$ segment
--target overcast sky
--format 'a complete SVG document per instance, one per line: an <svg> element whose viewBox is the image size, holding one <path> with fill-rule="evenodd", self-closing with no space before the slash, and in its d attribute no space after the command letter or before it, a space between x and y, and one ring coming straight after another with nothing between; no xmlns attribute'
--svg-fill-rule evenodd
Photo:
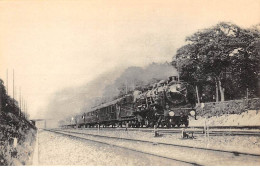
<svg viewBox="0 0 260 169"><path fill-rule="evenodd" d="M50 0L32 1L28 0L12 1L1 0L0 5L0 76L6 83L6 70L9 69L9 90L11 86L12 70L15 69L15 80L16 92L22 87L22 95L27 101L31 118L37 118L45 111L52 94L65 88L80 86L92 81L97 77L107 72L119 72L111 75L110 79L115 79L124 69L130 66L145 66L152 62L161 62L170 61L178 48L184 44L185 37L201 29L214 25L221 21L228 21L245 28L260 23L260 0L195 0L191 1L183 0L119 0L115 1L109 0L87 0L83 1L77 0L73 1L66 0L60 1ZM10 89L8 94L12 95Z"/></svg>

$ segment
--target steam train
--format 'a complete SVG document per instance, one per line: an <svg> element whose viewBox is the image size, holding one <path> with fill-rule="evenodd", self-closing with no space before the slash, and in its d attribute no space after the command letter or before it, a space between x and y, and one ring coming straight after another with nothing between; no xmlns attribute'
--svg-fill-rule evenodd
<svg viewBox="0 0 260 169"><path fill-rule="evenodd" d="M184 82L179 80L177 76L172 76L167 80L162 80L158 83L155 83L154 85L143 91L135 90L132 94L128 94L118 99L112 101L93 108L89 111L75 116L71 118L66 119L66 123L61 126L66 127L109 127L107 126L117 127L179 127L183 125L188 128L189 122L189 117L192 117L196 119L196 114L195 105L196 101L195 92L194 88L190 85Z"/></svg>

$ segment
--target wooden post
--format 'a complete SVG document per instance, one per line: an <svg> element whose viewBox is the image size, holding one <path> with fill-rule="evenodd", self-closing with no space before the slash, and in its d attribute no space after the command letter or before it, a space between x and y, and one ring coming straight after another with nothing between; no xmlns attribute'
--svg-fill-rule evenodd
<svg viewBox="0 0 260 169"><path fill-rule="evenodd" d="M98 124L98 134L100 134L100 124Z"/></svg>
<svg viewBox="0 0 260 169"><path fill-rule="evenodd" d="M206 128L207 126L207 133L208 143L209 141L209 127L208 122Z"/></svg>
<svg viewBox="0 0 260 169"><path fill-rule="evenodd" d="M125 132L126 131L128 131L128 125L129 125L127 121L125 126L126 126Z"/></svg>
<svg viewBox="0 0 260 169"><path fill-rule="evenodd" d="M204 127L204 138L206 139L207 130L206 125L206 118L205 116Z"/></svg>
<svg viewBox="0 0 260 169"><path fill-rule="evenodd" d="M185 137L185 133L186 135L185 130L186 129L182 129L182 137L184 140Z"/></svg>
<svg viewBox="0 0 260 169"><path fill-rule="evenodd" d="M16 148L18 143L18 140L15 136L13 139L13 147Z"/></svg>
<svg viewBox="0 0 260 169"><path fill-rule="evenodd" d="M218 88L218 84L216 80L216 102L220 101L219 100Z"/></svg>
<svg viewBox="0 0 260 169"><path fill-rule="evenodd" d="M154 135L155 133L154 137L159 137L159 132L157 130L156 123L154 126Z"/></svg>
<svg viewBox="0 0 260 169"><path fill-rule="evenodd" d="M248 112L249 107L248 104L248 87L246 90L246 100L247 104L246 102L247 106L247 114Z"/></svg>
<svg viewBox="0 0 260 169"><path fill-rule="evenodd" d="M198 104L200 104L199 93L198 92L198 88L196 84L196 92L197 96Z"/></svg>

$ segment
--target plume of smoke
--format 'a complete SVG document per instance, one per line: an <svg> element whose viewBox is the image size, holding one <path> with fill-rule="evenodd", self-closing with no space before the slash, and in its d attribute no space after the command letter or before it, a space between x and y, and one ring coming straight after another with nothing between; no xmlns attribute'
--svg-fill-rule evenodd
<svg viewBox="0 0 260 169"><path fill-rule="evenodd" d="M55 93L50 100L49 104L47 107L47 112L50 112L45 116L50 117L57 119L64 119L89 110L92 107L112 100L123 92L132 91L136 88L143 86L148 85L163 79L167 79L169 76L176 75L177 73L176 69L168 63L159 64L153 63L143 68L139 67L128 67L118 78L118 72L117 71L105 73L89 83L78 87L64 89Z"/></svg>
<svg viewBox="0 0 260 169"><path fill-rule="evenodd" d="M145 86L151 85L156 82L163 79L167 79L168 77L173 75L177 75L177 71L176 70L173 66L168 63L159 64L157 63L153 63L144 68L138 67L130 67L125 70L121 75L120 77L116 79L114 83L109 85L105 87L103 94L103 97L107 99L105 101L112 100L119 95L124 94L125 94L132 91L137 88L141 88Z"/></svg>
<svg viewBox="0 0 260 169"><path fill-rule="evenodd" d="M58 91L53 95L51 97L46 110L47 113L45 114L46 118L59 119L64 119L71 116L78 114L83 111L86 111L95 105L96 105L99 100L101 100L103 89L109 84L113 82L117 75L117 72L108 72L101 75L94 80L88 83L81 86L68 88Z"/></svg>

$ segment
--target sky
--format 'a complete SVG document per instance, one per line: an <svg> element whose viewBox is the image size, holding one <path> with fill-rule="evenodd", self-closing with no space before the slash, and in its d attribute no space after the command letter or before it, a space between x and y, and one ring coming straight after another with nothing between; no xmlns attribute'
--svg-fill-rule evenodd
<svg viewBox="0 0 260 169"><path fill-rule="evenodd" d="M185 38L199 30L212 26L221 21L231 22L243 28L247 28L260 23L260 0L135 0L83 0L33 0L8 0L0 0L0 77L6 83L6 73L8 68L9 76L8 86L9 90L9 95L13 96L12 90L12 74L14 69L15 79L15 98L19 98L19 87L23 98L27 101L28 111L31 118L42 118L47 111L53 96L58 92L71 88L75 89L93 83L97 77L106 77L108 84L113 82L127 67L134 66L144 67L153 62L159 63L170 62L177 49L185 43Z"/></svg>

